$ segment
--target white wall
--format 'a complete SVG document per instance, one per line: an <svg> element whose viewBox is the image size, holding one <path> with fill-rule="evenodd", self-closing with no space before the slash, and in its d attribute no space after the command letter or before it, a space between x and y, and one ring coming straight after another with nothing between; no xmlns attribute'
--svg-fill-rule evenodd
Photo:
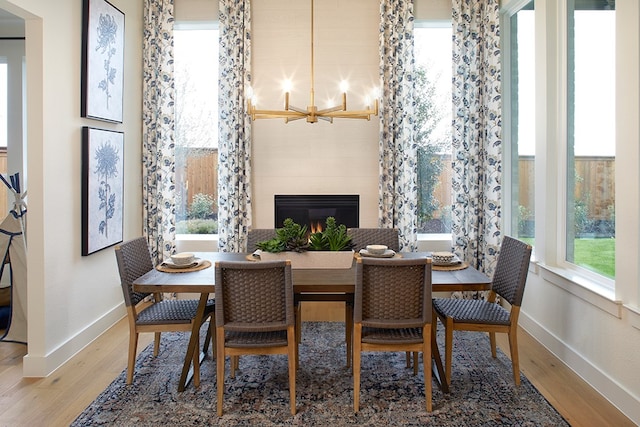
<svg viewBox="0 0 640 427"><path fill-rule="evenodd" d="M86 257L81 257L81 127L86 126L125 131L125 214L124 239L141 235L141 90L142 0L112 0L112 4L125 13L125 86L124 124L115 124L80 118L80 89L82 14L82 0L0 0L0 7L26 20L28 164L28 300L28 353L24 361L24 375L29 376L46 376L125 314L113 248L107 249Z"/></svg>

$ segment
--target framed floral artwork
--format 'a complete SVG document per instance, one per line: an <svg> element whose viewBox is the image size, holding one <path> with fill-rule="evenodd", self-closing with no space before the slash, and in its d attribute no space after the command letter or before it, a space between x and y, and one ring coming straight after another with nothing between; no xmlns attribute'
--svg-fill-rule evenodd
<svg viewBox="0 0 640 427"><path fill-rule="evenodd" d="M122 12L105 0L84 0L83 19L81 90L81 116L105 121L122 123L123 117L124 51L125 16Z"/></svg>
<svg viewBox="0 0 640 427"><path fill-rule="evenodd" d="M124 132L82 127L82 136L82 255L85 256L121 242L123 237L124 153Z"/></svg>

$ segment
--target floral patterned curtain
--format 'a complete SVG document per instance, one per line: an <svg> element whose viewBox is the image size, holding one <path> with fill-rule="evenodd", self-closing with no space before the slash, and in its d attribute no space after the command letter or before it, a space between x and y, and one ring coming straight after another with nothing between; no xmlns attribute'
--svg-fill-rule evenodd
<svg viewBox="0 0 640 427"><path fill-rule="evenodd" d="M499 0L453 0L453 172L452 183L453 187L452 226L454 251L480 270L491 276L495 267L500 240L502 172L501 83L499 16Z"/></svg>
<svg viewBox="0 0 640 427"><path fill-rule="evenodd" d="M219 71L219 178L218 220L219 226L219 250L229 252L242 252L246 250L246 236L252 220L251 203L251 127L250 118L246 110L247 105L245 95L251 79L250 69L251 27L250 0L219 0L220 32Z"/></svg>
<svg viewBox="0 0 640 427"><path fill-rule="evenodd" d="M380 115L380 137L379 146L380 154L379 207L379 227L398 228L400 237L400 250L405 251L417 251L417 147L414 141L413 99L414 89L414 76L413 1L399 0L380 0L380 70L382 85L382 93Z"/></svg>
<svg viewBox="0 0 640 427"><path fill-rule="evenodd" d="M174 146L174 100L173 55L173 0L145 0L144 5L143 68L143 145L142 153L143 173L143 233L147 237L153 257L158 262L167 257L173 252L175 245L175 192L174 175L175 169Z"/></svg>

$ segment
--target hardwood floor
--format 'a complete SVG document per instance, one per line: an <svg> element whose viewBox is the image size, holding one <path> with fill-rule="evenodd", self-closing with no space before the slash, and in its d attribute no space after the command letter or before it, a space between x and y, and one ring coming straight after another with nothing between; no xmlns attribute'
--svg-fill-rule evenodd
<svg viewBox="0 0 640 427"><path fill-rule="evenodd" d="M22 358L27 350L24 345L0 342L0 426L68 426L126 366L128 338L128 325L124 318L63 366L46 378L22 378ZM632 422L525 332L520 329L519 338L519 349L521 370L547 399L574 426L635 426ZM153 334L144 334L140 336L139 351L152 341ZM509 355L506 337L498 335L498 344L505 353ZM314 315L306 315L305 320L311 320ZM336 313L345 311L337 309Z"/></svg>

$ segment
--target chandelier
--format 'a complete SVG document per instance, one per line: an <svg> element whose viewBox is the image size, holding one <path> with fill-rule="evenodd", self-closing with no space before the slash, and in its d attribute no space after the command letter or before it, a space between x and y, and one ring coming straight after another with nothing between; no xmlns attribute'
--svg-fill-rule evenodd
<svg viewBox="0 0 640 427"><path fill-rule="evenodd" d="M305 109L294 106L289 103L289 89L285 88L285 95L284 110L265 110L257 109L252 102L252 92L248 97L248 112L252 120L263 119L283 118L285 123L306 118L307 123L317 123L319 119L327 121L332 123L334 118L355 119L363 119L370 120L371 116L377 116L378 112L378 99L374 98L372 109L368 104L363 110L347 110L346 83L341 84L342 102L335 106L323 109L319 109L315 104L314 79L315 78L314 67L314 0L311 0L311 74L310 105Z"/></svg>

